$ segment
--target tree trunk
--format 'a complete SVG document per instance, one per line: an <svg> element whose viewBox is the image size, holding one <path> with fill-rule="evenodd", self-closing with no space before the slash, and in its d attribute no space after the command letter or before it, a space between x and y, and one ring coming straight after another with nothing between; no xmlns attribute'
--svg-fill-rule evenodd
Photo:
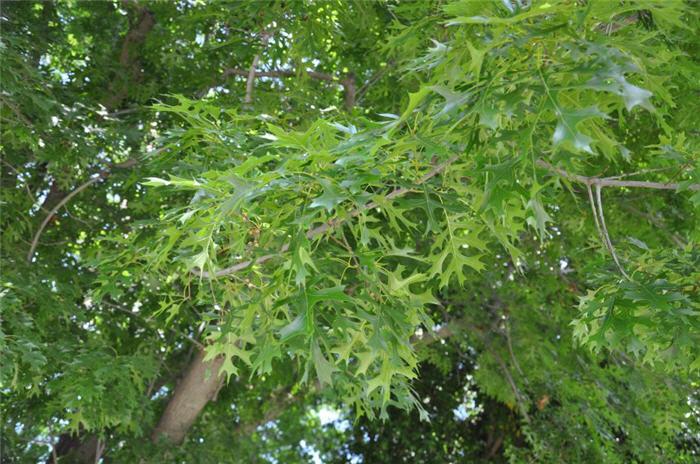
<svg viewBox="0 0 700 464"><path fill-rule="evenodd" d="M176 387L156 427L151 436L153 441L157 443L161 439L172 444L181 444L188 430L194 422L205 405L214 398L224 380L224 376L218 374L225 358L220 356L211 361L203 362L205 354L202 350L198 350L197 354L184 376Z"/></svg>
<svg viewBox="0 0 700 464"><path fill-rule="evenodd" d="M148 8L141 6L134 0L132 4L136 11L138 17L127 33L122 44L119 60L119 68L108 88L111 94L104 103L104 106L110 109L116 109L128 94L128 84L140 81L142 72L139 66L139 53L145 41L147 35L155 25L155 18L152 12Z"/></svg>

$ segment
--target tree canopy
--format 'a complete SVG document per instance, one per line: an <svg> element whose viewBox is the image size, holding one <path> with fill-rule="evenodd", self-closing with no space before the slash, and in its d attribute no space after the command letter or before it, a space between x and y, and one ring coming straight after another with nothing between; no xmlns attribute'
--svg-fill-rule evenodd
<svg viewBox="0 0 700 464"><path fill-rule="evenodd" d="M695 462L700 452L700 272L700 181L698 115L700 36L695 2L678 0L237 1L5 2L1 4L1 121L0 450L1 462L366 462Z"/></svg>

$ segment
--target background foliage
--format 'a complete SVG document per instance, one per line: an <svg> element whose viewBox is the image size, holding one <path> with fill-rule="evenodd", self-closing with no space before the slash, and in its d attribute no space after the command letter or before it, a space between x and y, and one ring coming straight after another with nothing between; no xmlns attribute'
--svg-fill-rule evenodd
<svg viewBox="0 0 700 464"><path fill-rule="evenodd" d="M692 3L678 0L598 1L463 0L451 2L19 2L2 4L2 198L1 360L2 462L37 462L60 457L59 443L97 437L105 462L475 462L694 462L700 449L697 388L700 363L697 227L700 175L697 161L698 19ZM147 440L200 345L206 345L208 360L224 354L225 384L200 415L179 448Z"/></svg>

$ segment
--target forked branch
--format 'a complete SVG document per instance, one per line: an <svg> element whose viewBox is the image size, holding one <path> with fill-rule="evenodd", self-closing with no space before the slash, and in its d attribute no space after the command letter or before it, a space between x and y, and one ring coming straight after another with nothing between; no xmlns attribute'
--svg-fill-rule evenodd
<svg viewBox="0 0 700 464"><path fill-rule="evenodd" d="M620 180L621 178L665 170L670 168L656 168L625 174L603 178L595 177L590 177L569 173L562 169L555 167L540 158L537 164L565 178L579 182L586 185L596 227L602 243L611 255L618 269L627 280L632 280L621 265L613 247L605 222L601 193L602 187L621 187L646 188L668 190L676 190L680 189L680 184L667 182L665 183L655 182ZM660 226L658 222L628 206L628 209ZM661 226L661 227L679 247L683 248L678 239ZM694 184L689 186L687 190L700 190L700 185ZM592 187L596 188L596 197L593 196Z"/></svg>

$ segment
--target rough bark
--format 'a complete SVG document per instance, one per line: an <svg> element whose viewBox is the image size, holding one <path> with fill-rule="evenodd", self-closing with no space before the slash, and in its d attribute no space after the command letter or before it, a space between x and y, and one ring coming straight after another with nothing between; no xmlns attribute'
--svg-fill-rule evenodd
<svg viewBox="0 0 700 464"><path fill-rule="evenodd" d="M113 109L119 106L119 105L127 95L128 87L129 83L140 81L141 75L139 67L139 53L145 41L147 35L155 24L155 18L152 12L148 8L141 6L136 1L132 2L138 16L138 18L127 33L122 44L119 60L119 69L108 87L112 95L105 101L104 105L109 109Z"/></svg>
<svg viewBox="0 0 700 464"><path fill-rule="evenodd" d="M356 83L355 75L349 72L341 82L344 88L344 106L346 112L349 112L354 108L356 99L357 90Z"/></svg>
<svg viewBox="0 0 700 464"><path fill-rule="evenodd" d="M171 444L181 444L188 430L194 422L205 405L214 398L224 380L224 376L218 374L225 358L221 356L204 363L204 352L199 349L189 368L175 389L156 427L151 436L152 440L156 443L163 440Z"/></svg>

